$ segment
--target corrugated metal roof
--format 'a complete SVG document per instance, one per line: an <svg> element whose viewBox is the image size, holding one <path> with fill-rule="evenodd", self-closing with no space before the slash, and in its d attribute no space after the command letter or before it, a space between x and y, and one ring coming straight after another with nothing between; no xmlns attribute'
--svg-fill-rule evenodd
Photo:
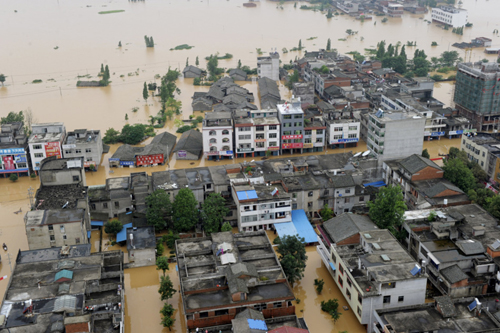
<svg viewBox="0 0 500 333"><path fill-rule="evenodd" d="M62 270L58 272L55 275L54 281L56 281L56 282L62 278L69 279L71 280L73 277L73 272L68 270Z"/></svg>

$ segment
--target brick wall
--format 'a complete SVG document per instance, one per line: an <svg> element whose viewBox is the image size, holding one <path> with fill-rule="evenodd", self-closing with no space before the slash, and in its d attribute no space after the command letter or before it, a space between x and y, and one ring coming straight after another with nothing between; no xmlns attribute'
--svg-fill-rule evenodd
<svg viewBox="0 0 500 333"><path fill-rule="evenodd" d="M341 241L337 243L338 246L343 245L359 244L360 242L360 237L359 233L357 234L352 236Z"/></svg>
<svg viewBox="0 0 500 333"><path fill-rule="evenodd" d="M443 178L443 171L429 166L412 175L412 179L410 180L414 181Z"/></svg>

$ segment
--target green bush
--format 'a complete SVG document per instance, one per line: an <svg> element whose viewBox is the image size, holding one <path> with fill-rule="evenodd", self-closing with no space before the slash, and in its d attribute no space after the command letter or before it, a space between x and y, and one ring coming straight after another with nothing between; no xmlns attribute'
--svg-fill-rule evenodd
<svg viewBox="0 0 500 333"><path fill-rule="evenodd" d="M11 175L10 173L9 179L13 182L17 181L19 177L18 176L17 174L12 173Z"/></svg>
<svg viewBox="0 0 500 333"><path fill-rule="evenodd" d="M176 132L179 133L183 133L191 129L192 129L192 127L188 125L184 125L184 126L179 127Z"/></svg>
<svg viewBox="0 0 500 333"><path fill-rule="evenodd" d="M203 119L205 119L201 116L197 116L196 119L199 123L203 122Z"/></svg>

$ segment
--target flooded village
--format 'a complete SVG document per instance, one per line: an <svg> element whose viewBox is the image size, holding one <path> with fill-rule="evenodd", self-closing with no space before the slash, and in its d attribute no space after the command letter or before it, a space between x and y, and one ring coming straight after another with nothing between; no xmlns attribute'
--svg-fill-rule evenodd
<svg viewBox="0 0 500 333"><path fill-rule="evenodd" d="M500 332L499 198L500 166L500 67L499 4L490 0L430 1L267 1L221 0L183 1L55 1L0 2L0 19L10 33L2 34L0 53L0 241L4 247L0 254L0 332L305 332Z"/></svg>

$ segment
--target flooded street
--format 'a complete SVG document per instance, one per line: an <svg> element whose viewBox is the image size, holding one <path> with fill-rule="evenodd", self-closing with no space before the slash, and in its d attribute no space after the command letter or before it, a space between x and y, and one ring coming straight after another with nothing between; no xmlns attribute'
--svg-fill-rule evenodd
<svg viewBox="0 0 500 333"><path fill-rule="evenodd" d="M465 29L463 37L424 21L430 19L430 13L423 15L404 14L403 18L390 18L384 24L378 16L371 21L359 22L348 16L337 16L328 20L323 13L301 10L293 7L293 2L285 3L282 9L276 8L277 2L261 0L255 8L243 8L244 0L161 1L153 0L133 2L124 0L106 1L99 0L75 1L64 0L30 1L16 1L0 0L0 20L9 33L2 33L0 52L0 72L7 76L5 84L0 90L0 116L6 116L8 112L30 108L38 122L64 122L68 131L83 128L105 131L111 127L119 129L127 123L147 123L150 115L156 115L160 108L159 98L142 99L143 82L159 82L155 75L164 75L169 67L183 69L187 58L192 66L198 56L201 68L206 68L205 56L216 53L233 55L232 60L219 60L219 68L235 68L240 58L243 66L256 67L257 47L266 53L276 48L284 64L302 56L302 52L281 53L282 49L296 47L300 38L307 51L325 47L328 38L332 39L332 46L342 53L373 48L383 38L388 43L417 41L418 48L423 48L429 58L448 50L457 50L463 58L464 52L450 45L481 36L493 38L492 47L500 47L500 37L491 35L494 29L500 29L500 1L463 0L463 8L469 9L469 20L475 26ZM298 318L304 316L312 332L335 332L346 330L350 333L363 332L351 309L342 312L342 317L335 325L326 313L319 311L320 301L338 297L341 307L346 303L314 248L307 247L309 258L304 278L293 289L300 301L296 306ZM159 311L162 306L158 293L160 271L152 266L125 270L126 332L170 332L161 328ZM32 187L35 193L40 180L23 177L14 183L0 178L0 242L8 244L8 252L1 252L0 276L10 275L9 258L13 261L19 250L28 250L23 218L29 207L28 188ZM139 169L109 168L108 161L119 145L112 145L109 153L104 155L98 171L86 174L88 185L102 185L108 177L128 176L132 172L145 171L149 174L156 171L249 161L253 158L217 161L178 161L173 158L168 165ZM191 97L195 91L207 91L208 87L193 86L193 80L180 78L177 83L181 91L182 113L178 118L187 120L192 113ZM110 67L112 84L104 88L76 88L78 76L88 75L90 80L96 79L101 63ZM446 153L451 146L460 147L460 139L443 139L423 142L433 159ZM436 85L434 96L448 106L452 105L453 83L443 82ZM182 306L178 292L170 302L176 309L176 321L172 332L185 333L185 323L179 310ZM361 152L366 150L366 144L362 142L355 148L329 150L325 153ZM472 51L473 62L485 58L494 61L494 55L487 56L481 47ZM237 82L254 94L259 106L258 87L255 82ZM92 252L101 248L99 230L91 233ZM315 277L325 280L323 295L316 295L313 283ZM144 35L153 36L156 44L153 50L145 47ZM179 283L174 264L168 274L178 290ZM191 50L173 51L169 50L180 44L195 46ZM280 83L281 98L290 98L290 92ZM161 131L176 132L172 119ZM101 10L126 10L121 13L98 15ZM7 283L0 280L0 297L4 294ZM346 38L346 28L359 33ZM104 245L103 249L110 250L119 248ZM415 48L409 47L406 54L412 54ZM436 41L438 46L430 47L432 41ZM103 244L109 237L102 235ZM43 83L31 83L40 79ZM196 111L195 116L204 114Z"/></svg>

